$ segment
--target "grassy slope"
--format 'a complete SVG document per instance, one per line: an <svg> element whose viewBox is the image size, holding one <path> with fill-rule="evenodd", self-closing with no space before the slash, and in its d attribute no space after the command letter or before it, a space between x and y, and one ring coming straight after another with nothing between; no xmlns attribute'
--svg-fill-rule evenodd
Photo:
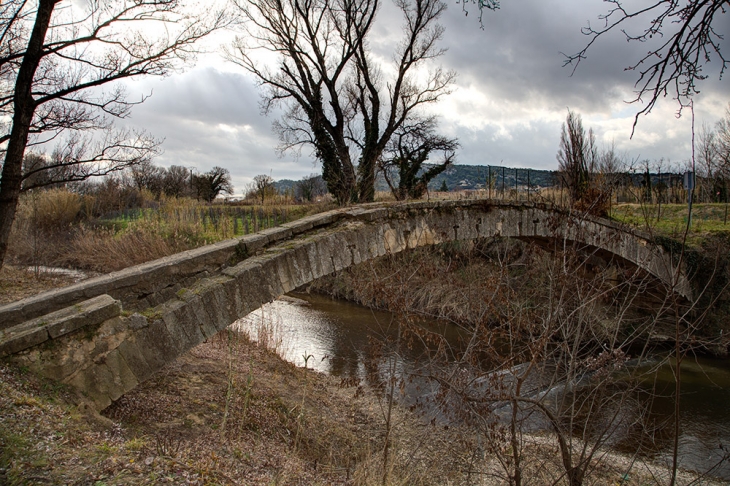
<svg viewBox="0 0 730 486"><path fill-rule="evenodd" d="M204 343L104 410L104 417L84 415L73 404L78 398L69 389L0 364L0 484L287 484L378 484L382 473L380 457L385 430L378 398L356 386L345 386L333 378L296 367L234 334L230 340L225 331L208 343ZM451 439L442 428L420 424L416 416L398 410L395 431L391 441L393 460L390 484L443 484L461 476L456 469L457 457L440 454Z"/></svg>
<svg viewBox="0 0 730 486"><path fill-rule="evenodd" d="M620 222L628 224L639 229L652 232L659 235L676 238L681 238L686 229L688 209L686 205L671 204L655 205L621 204L612 208L611 217ZM688 237L688 243L692 245L700 245L708 236L720 234L730 234L730 214L726 217L726 204L694 204L693 209L692 225Z"/></svg>

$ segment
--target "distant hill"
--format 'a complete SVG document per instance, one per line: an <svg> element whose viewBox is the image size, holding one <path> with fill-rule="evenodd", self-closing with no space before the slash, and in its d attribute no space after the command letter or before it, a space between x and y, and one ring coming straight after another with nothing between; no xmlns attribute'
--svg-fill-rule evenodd
<svg viewBox="0 0 730 486"><path fill-rule="evenodd" d="M556 171L502 167L494 166L461 165L454 165L432 180L428 188L434 191L439 189L445 180L448 191L461 190L472 190L485 188L490 180L493 188L502 189L504 183L505 190L516 186L525 187L529 184L531 188L548 187L554 185ZM293 189L297 181L282 178L273 184L280 193ZM387 191L388 187L381 174L376 179L376 190Z"/></svg>
<svg viewBox="0 0 730 486"><path fill-rule="evenodd" d="M428 188L437 191L445 180L448 191L459 190L466 190L485 189L490 182L492 187L498 189L504 188L525 187L529 184L531 188L549 187L555 184L555 171L550 171L533 169L513 168L494 166L466 165L454 165L432 180Z"/></svg>
<svg viewBox="0 0 730 486"><path fill-rule="evenodd" d="M287 179L281 179L274 182L274 187L279 193L283 193L290 190L293 190L295 186L298 181Z"/></svg>

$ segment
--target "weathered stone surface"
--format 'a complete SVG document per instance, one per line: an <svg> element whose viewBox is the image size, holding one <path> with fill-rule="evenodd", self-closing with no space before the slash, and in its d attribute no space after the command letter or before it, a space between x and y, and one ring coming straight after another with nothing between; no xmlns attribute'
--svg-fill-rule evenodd
<svg viewBox="0 0 730 486"><path fill-rule="evenodd" d="M111 383L107 383L109 397L112 401L116 400L126 392L136 387L139 383L135 375L121 354L118 349L114 349L105 356L104 363L108 369L112 378Z"/></svg>
<svg viewBox="0 0 730 486"><path fill-rule="evenodd" d="M48 330L44 327L32 324L28 326L21 325L0 334L0 358L11 355L40 344L49 339Z"/></svg>
<svg viewBox="0 0 730 486"><path fill-rule="evenodd" d="M98 324L106 320L119 315L121 311L120 303L107 295L102 295L73 306L57 311L4 330L0 336L0 356L6 356L39 344L49 339L54 339L82 328Z"/></svg>
<svg viewBox="0 0 730 486"><path fill-rule="evenodd" d="M209 337L231 324L235 320L231 314L223 286L228 280L213 280L212 278L205 290L200 292L201 302L201 307L208 316L208 322L204 333Z"/></svg>
<svg viewBox="0 0 730 486"><path fill-rule="evenodd" d="M668 283L676 272L671 256L645 236L605 221L577 218L544 205L498 203L491 201L441 201L384 205L374 204L332 211L265 231L157 260L0 308L0 356L83 389L100 409L200 342L282 294L332 272L391 253L448 241L465 241L497 235L544 241L552 239L589 245L611 256L632 262ZM682 275L677 290L691 298L690 282ZM127 311L144 310L145 317L137 313L123 318L117 298L122 300Z"/></svg>
<svg viewBox="0 0 730 486"><path fill-rule="evenodd" d="M177 349L186 350L191 348L202 342L204 338L198 326L194 315L191 315L189 307L185 302L178 300L172 300L154 310L160 314L171 337L176 344Z"/></svg>
<svg viewBox="0 0 730 486"><path fill-rule="evenodd" d="M143 382L151 376L156 370L147 362L137 344L136 336L122 342L117 349L124 359L127 365L139 383Z"/></svg>
<svg viewBox="0 0 730 486"><path fill-rule="evenodd" d="M41 320L48 320L47 328L50 336L55 338L89 325L97 324L113 317L120 315L121 311L121 306L120 302L107 295L101 295L75 305L74 306L42 317Z"/></svg>
<svg viewBox="0 0 730 486"><path fill-rule="evenodd" d="M275 243L285 239L291 238L293 234L293 230L285 226L276 227L267 229L258 232L257 235L262 235L267 237L268 243Z"/></svg>
<svg viewBox="0 0 730 486"><path fill-rule="evenodd" d="M240 243L244 246L248 255L249 256L253 255L266 246L269 241L268 236L257 233L245 236L240 239Z"/></svg>
<svg viewBox="0 0 730 486"><path fill-rule="evenodd" d="M158 319L151 323L146 327L137 332L136 337L136 343L142 356L149 365L155 370L161 369L166 364L175 360L184 350L178 348L176 343L173 339L162 320Z"/></svg>
<svg viewBox="0 0 730 486"><path fill-rule="evenodd" d="M104 364L81 370L72 377L66 383L82 391L93 403L97 410L102 410L107 407L112 403L110 389L113 385L115 378L112 374L111 370Z"/></svg>

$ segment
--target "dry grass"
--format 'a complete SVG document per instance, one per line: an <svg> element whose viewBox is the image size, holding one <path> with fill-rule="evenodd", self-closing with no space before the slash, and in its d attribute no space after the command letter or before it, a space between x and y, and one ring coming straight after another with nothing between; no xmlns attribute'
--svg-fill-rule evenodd
<svg viewBox="0 0 730 486"><path fill-rule="evenodd" d="M143 206L134 210L119 211L112 216L100 219L90 216L94 203L92 196L82 197L64 190L51 190L23 195L10 239L8 261L27 266L38 265L75 268L100 272L109 272L192 248L253 232L332 208L332 203L326 202L306 205L256 206L211 205L187 198L162 198L158 201L143 199Z"/></svg>
<svg viewBox="0 0 730 486"><path fill-rule="evenodd" d="M0 366L0 484L93 484L116 485L168 484L209 485L287 485L322 484L381 485L383 475L382 452L384 431L381 403L376 395L355 386L342 386L336 379L291 365L235 333L224 332L210 342L202 344L117 401L99 417L83 415L72 404L79 398L71 390L5 365ZM481 450L479 439L461 430L421 421L417 415L398 408L394 418L388 485L504 484L495 461ZM661 468L635 464L626 481L620 482L631 463L626 457L615 455L601 463L587 484L613 484L634 485L661 484ZM549 484L559 476L555 446L549 438L525 437L530 484ZM687 484L696 477L684 473L679 484Z"/></svg>
<svg viewBox="0 0 730 486"><path fill-rule="evenodd" d="M75 277L60 274L41 271L36 272L32 269L19 268L9 265L4 265L0 270L0 305L9 303L49 290L71 284L77 280Z"/></svg>
<svg viewBox="0 0 730 486"><path fill-rule="evenodd" d="M71 241L67 252L56 260L57 264L64 267L79 268L100 272L108 272L118 270L186 250L193 247L185 241L172 238L168 238L151 229L136 228L116 234L109 230L92 230L82 227L78 229L76 237Z"/></svg>
<svg viewBox="0 0 730 486"><path fill-rule="evenodd" d="M296 367L233 333L225 333L198 347L113 404L104 413L104 417L90 421L71 405L76 398L69 390L9 367L0 367L0 484L7 484L326 484L375 484L371 479L379 476L383 429L378 400L358 387L344 387L334 378ZM401 424L391 446L397 451L392 484L445 484L461 476L435 448L449 439L438 427L422 425L405 411L398 411Z"/></svg>

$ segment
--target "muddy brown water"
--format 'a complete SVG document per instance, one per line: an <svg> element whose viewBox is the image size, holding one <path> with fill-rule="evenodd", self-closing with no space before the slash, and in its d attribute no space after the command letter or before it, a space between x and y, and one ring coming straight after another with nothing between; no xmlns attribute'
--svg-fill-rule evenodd
<svg viewBox="0 0 730 486"><path fill-rule="evenodd" d="M381 386L384 372L392 370L402 376L408 376L398 394L407 405L418 405L424 402L424 397L435 397L438 390L436 384L413 376L427 374L428 358L424 351L430 347L432 354L436 346L432 343L415 342L399 343L397 356L387 351L385 343L393 344L399 335L391 313L374 310L345 301L312 294L290 294L241 320L238 325L253 337L274 341L281 356L299 366L305 366L340 378L347 383L360 382L372 387ZM730 455L730 360L701 357L690 357L684 360L682 368L682 391L679 454L681 467L701 472L709 470L712 476L730 480L730 461L721 461L723 455ZM671 461L674 376L672 360L660 366L647 365L646 393L642 393L642 406L649 410L651 442L648 453L654 461L667 464ZM446 338L441 343L446 355L458 353L465 333L448 322L426 319L417 324ZM635 439L628 439L616 447L628 453L626 445ZM430 409L429 413L441 416L438 412Z"/></svg>

